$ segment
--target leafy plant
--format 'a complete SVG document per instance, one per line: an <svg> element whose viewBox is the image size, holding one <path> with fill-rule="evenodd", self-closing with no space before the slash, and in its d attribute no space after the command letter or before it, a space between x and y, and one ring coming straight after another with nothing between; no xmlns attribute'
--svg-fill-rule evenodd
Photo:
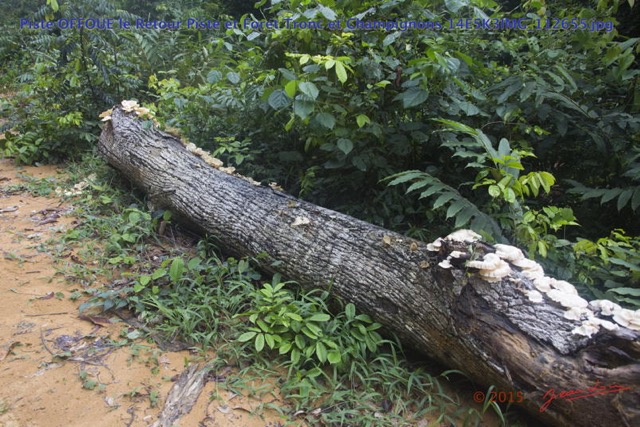
<svg viewBox="0 0 640 427"><path fill-rule="evenodd" d="M590 292L597 298L606 298L617 302L630 304L636 307L640 307L640 238L628 236L622 229L617 229L612 232L610 237L601 238L595 241L580 238L573 246L578 267L578 277L587 285Z"/></svg>

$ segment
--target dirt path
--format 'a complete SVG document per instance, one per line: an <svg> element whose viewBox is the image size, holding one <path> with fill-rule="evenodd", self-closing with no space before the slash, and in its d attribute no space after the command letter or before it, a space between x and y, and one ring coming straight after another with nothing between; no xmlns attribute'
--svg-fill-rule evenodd
<svg viewBox="0 0 640 427"><path fill-rule="evenodd" d="M136 331L116 319L99 319L95 322L78 318L78 302L69 297L83 286L69 283L55 270L52 255L47 252L43 243L49 239L60 239L73 220L69 206L61 205L57 198L33 197L27 193L11 193L7 188L23 182L22 174L37 178L56 177L57 171L52 167L37 167L17 168L9 160L0 160L0 427L147 426L154 423L176 378L197 357L187 351L163 352L153 345L141 340L128 340L126 335ZM239 426L256 427L285 425L281 417L272 412L264 419L250 413L259 402L218 389L218 383L209 381L192 411L179 422L183 426ZM112 343L119 340L127 344L115 348ZM208 397L215 391L218 398L213 400Z"/></svg>

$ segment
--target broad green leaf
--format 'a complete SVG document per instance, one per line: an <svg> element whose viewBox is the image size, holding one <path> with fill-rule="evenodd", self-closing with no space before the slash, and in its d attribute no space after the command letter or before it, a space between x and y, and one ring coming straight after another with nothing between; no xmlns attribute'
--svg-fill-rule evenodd
<svg viewBox="0 0 640 427"><path fill-rule="evenodd" d="M622 287L624 288L618 288L610 289L609 292L613 292L622 295L628 295L638 297L640 297L640 289L634 288Z"/></svg>
<svg viewBox="0 0 640 427"><path fill-rule="evenodd" d="M356 120L359 128L361 128L367 124L370 124L371 122L370 118L366 115L365 114L361 114L356 117Z"/></svg>
<svg viewBox="0 0 640 427"><path fill-rule="evenodd" d="M387 35L383 40L383 46L387 46L392 44L400 37L402 33L400 31L396 31Z"/></svg>
<svg viewBox="0 0 640 427"><path fill-rule="evenodd" d="M220 71L216 70L211 70L207 75L207 82L210 84L216 83L222 79L222 74Z"/></svg>
<svg viewBox="0 0 640 427"><path fill-rule="evenodd" d="M299 118L303 119L307 118L314 110L315 106L315 102L311 99L304 95L296 95L294 102L294 112Z"/></svg>
<svg viewBox="0 0 640 427"><path fill-rule="evenodd" d="M328 20L331 21L335 21L338 17L338 16L335 11L328 7L321 4L318 4L318 9L323 16Z"/></svg>
<svg viewBox="0 0 640 427"><path fill-rule="evenodd" d="M547 247L545 243L546 242L540 241L537 244L538 251L542 257L546 258L547 254Z"/></svg>
<svg viewBox="0 0 640 427"><path fill-rule="evenodd" d="M286 80L290 81L297 80L297 78L294 72L285 68L279 68L278 70Z"/></svg>
<svg viewBox="0 0 640 427"><path fill-rule="evenodd" d="M173 259L173 260L169 269L169 276L172 282L177 283L182 276L185 270L184 261L181 257L177 257Z"/></svg>
<svg viewBox="0 0 640 427"><path fill-rule="evenodd" d="M348 155L353 149L353 143L351 140L344 138L340 138L337 142L337 147L346 155Z"/></svg>
<svg viewBox="0 0 640 427"><path fill-rule="evenodd" d="M234 85L239 83L240 81L240 75L234 72L228 72L227 75L227 79Z"/></svg>
<svg viewBox="0 0 640 427"><path fill-rule="evenodd" d="M640 266L621 259L619 258L612 258L614 257L608 259L613 264L622 266L626 267L632 271L636 272L640 272Z"/></svg>
<svg viewBox="0 0 640 427"><path fill-rule="evenodd" d="M290 342L286 342L279 346L279 354L284 354L288 353L291 349L292 347L292 343Z"/></svg>
<svg viewBox="0 0 640 427"><path fill-rule="evenodd" d="M286 107L290 105L291 101L285 92L285 91L279 89L274 91L270 95L268 99L268 104L275 110L279 110Z"/></svg>
<svg viewBox="0 0 640 427"><path fill-rule="evenodd" d="M496 198L500 196L501 195L501 191L499 186L495 185L490 185L488 189L488 192L491 197Z"/></svg>
<svg viewBox="0 0 640 427"><path fill-rule="evenodd" d="M356 311L355 305L352 303L348 303L345 308L345 313L348 320L351 320L355 317Z"/></svg>
<svg viewBox="0 0 640 427"><path fill-rule="evenodd" d="M245 332L238 337L238 341L242 342L246 342L251 340L256 336L256 332Z"/></svg>
<svg viewBox="0 0 640 427"><path fill-rule="evenodd" d="M156 280L160 278L165 276L167 274L167 270L163 268L159 268L153 272L151 276L152 280Z"/></svg>
<svg viewBox="0 0 640 427"><path fill-rule="evenodd" d="M273 349L275 346L275 340L273 335L269 334L265 334L265 340L270 349Z"/></svg>
<svg viewBox="0 0 640 427"><path fill-rule="evenodd" d="M265 339L264 334L259 334L256 336L255 343L255 348L257 352L259 352L263 350L265 343Z"/></svg>
<svg viewBox="0 0 640 427"><path fill-rule="evenodd" d="M335 64L335 72L337 77L339 81L343 84L347 81L347 74L345 66L340 62L336 61Z"/></svg>
<svg viewBox="0 0 640 427"><path fill-rule="evenodd" d="M310 317L305 320L309 321L320 322L325 322L331 319L330 315L325 313L315 313Z"/></svg>
<svg viewBox="0 0 640 427"><path fill-rule="evenodd" d="M263 332L267 332L271 330L271 328L266 324L264 320L260 319L259 318L256 322L256 323L258 326Z"/></svg>
<svg viewBox="0 0 640 427"><path fill-rule="evenodd" d="M506 156L511 155L511 150L509 142L506 138L502 138L499 143L498 149L498 153L501 157L505 157Z"/></svg>
<svg viewBox="0 0 640 427"><path fill-rule="evenodd" d="M409 108L417 106L421 104L427 100L428 96L428 92L422 88L416 87L410 87L404 92L397 95L393 100L401 100L404 108Z"/></svg>
<svg viewBox="0 0 640 427"><path fill-rule="evenodd" d="M480 109L470 102L466 101L462 101L464 102L459 102L457 103L459 108L468 116L472 116L476 115L480 113Z"/></svg>
<svg viewBox="0 0 640 427"><path fill-rule="evenodd" d="M328 360L330 364L337 364L341 362L341 355L340 351L332 350L327 353L327 360Z"/></svg>
<svg viewBox="0 0 640 427"><path fill-rule="evenodd" d="M306 323L302 330L303 333L313 339L314 339L318 338L322 336L322 331L318 326L313 323Z"/></svg>
<svg viewBox="0 0 640 427"><path fill-rule="evenodd" d="M284 314L286 315L285 316L293 320L298 321L302 321L303 319L299 314L292 312L288 312Z"/></svg>
<svg viewBox="0 0 640 427"><path fill-rule="evenodd" d="M187 267L189 271L199 271L200 269L202 260L198 257L194 257L189 260L187 264Z"/></svg>
<svg viewBox="0 0 640 427"><path fill-rule="evenodd" d="M303 93L309 97L314 100L317 99L318 95L319 95L319 91L315 84L311 82L301 82L298 87L299 90Z"/></svg>
<svg viewBox="0 0 640 427"><path fill-rule="evenodd" d="M298 349L294 348L293 348L291 352L291 360L292 364L297 365L299 362L300 361L301 353Z"/></svg>
<svg viewBox="0 0 640 427"><path fill-rule="evenodd" d="M327 350L324 344L320 341L319 340L316 344L316 357L317 355L319 361L323 363L327 360Z"/></svg>
<svg viewBox="0 0 640 427"><path fill-rule="evenodd" d="M292 80L287 83L284 90L287 95L291 98L294 98L299 82L298 80Z"/></svg>
<svg viewBox="0 0 640 427"><path fill-rule="evenodd" d="M321 112L316 115L315 118L322 126L329 129L333 129L335 125L336 121L335 117L330 113L325 112Z"/></svg>

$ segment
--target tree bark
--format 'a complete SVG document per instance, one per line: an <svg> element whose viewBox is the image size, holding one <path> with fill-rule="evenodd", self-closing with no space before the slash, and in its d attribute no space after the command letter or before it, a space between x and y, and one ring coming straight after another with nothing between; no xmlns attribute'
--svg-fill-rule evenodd
<svg viewBox="0 0 640 427"><path fill-rule="evenodd" d="M491 246L477 242L466 243L446 238L438 252L423 243L337 212L317 206L264 186L258 186L210 166L200 157L188 151L179 139L155 129L146 129L135 116L115 108L100 137L99 149L109 163L149 194L155 204L169 209L202 231L216 237L220 248L235 255L262 256L268 269L276 261L278 272L307 286L329 288L331 292L369 314L409 345L453 368L463 371L479 384L495 387L497 401L512 400L547 424L581 426L640 426L640 346L637 331L622 327L612 332L602 329L590 338L572 332L581 322L564 318L566 309L546 297L539 303L531 302L524 293L534 289L534 284L516 268L499 282L489 282L457 260L493 250ZM459 259L450 256L454 249L464 253Z"/></svg>

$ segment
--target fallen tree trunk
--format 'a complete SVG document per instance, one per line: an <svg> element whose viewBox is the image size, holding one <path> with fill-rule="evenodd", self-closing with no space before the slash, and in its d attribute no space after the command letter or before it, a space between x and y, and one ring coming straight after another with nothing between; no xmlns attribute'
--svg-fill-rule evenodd
<svg viewBox="0 0 640 427"><path fill-rule="evenodd" d="M148 193L155 204L167 208L218 240L221 249L237 255L265 257L267 266L279 260L278 272L307 286L324 287L371 315L406 343L453 368L463 371L480 384L496 386L495 401L514 401L543 421L553 425L600 426L640 425L640 345L636 319L622 326L604 320L632 316L635 312L615 310L577 300L575 308L558 293L573 294L566 284L539 276L535 265L503 253L479 242L469 233L458 233L429 245L301 200L219 170L216 163L174 137L154 129L146 129L135 116L116 107L103 130L98 147L109 163Z"/></svg>

